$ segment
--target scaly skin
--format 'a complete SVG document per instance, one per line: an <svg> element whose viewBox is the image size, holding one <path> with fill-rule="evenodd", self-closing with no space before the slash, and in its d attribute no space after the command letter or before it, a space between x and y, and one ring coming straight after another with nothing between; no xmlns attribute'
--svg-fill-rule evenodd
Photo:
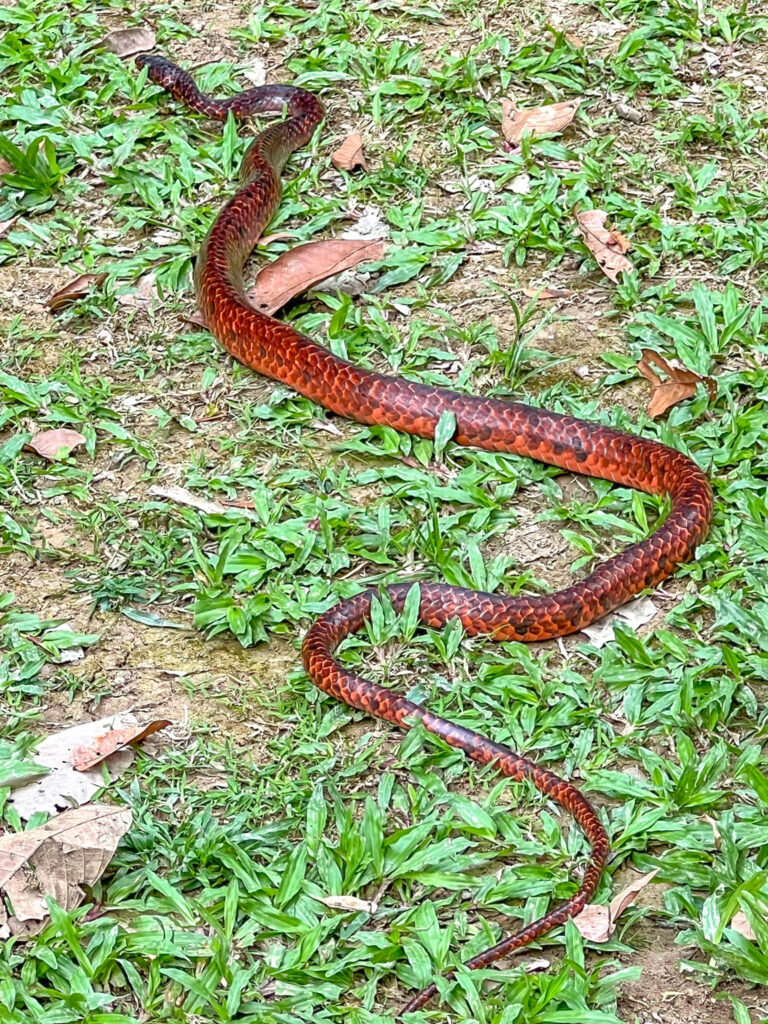
<svg viewBox="0 0 768 1024"><path fill-rule="evenodd" d="M221 101L201 94L188 74L163 58L144 54L136 59L152 79L189 108L218 120L286 109L288 117L264 130L247 150L241 171L242 187L217 216L198 259L195 277L198 303L212 333L233 357L260 373L287 384L333 412L365 424L380 424L430 439L443 412L455 413L457 444L528 456L538 461L673 499L671 512L651 536L600 564L584 579L552 595L508 597L434 583L420 584L420 617L423 624L439 628L456 616L470 635L485 634L496 640L539 641L578 631L647 588L662 581L691 556L708 531L713 499L707 478L689 458L669 447L590 422L517 403L462 394L384 375L348 363L285 324L252 308L244 294L242 271L245 260L280 202L282 169L289 154L309 140L325 114L320 101L302 89L281 85L259 87ZM467 962L469 968L486 967L579 913L595 892L609 852L608 837L591 805L573 785L482 735L441 718L393 692L346 669L332 655L342 640L366 624L376 591L368 590L337 605L318 619L304 638L303 661L314 684L337 699L407 730L415 722L481 764L491 764L512 779L527 779L574 816L593 847L579 892L541 918ZM412 998L400 1015L421 1009L437 991L434 983ZM399 584L386 588L396 610L402 610L410 584Z"/></svg>

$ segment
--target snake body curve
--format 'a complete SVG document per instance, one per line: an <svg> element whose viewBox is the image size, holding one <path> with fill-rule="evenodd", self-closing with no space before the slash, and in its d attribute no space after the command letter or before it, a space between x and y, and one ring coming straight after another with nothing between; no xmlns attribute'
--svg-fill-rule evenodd
<svg viewBox="0 0 768 1024"><path fill-rule="evenodd" d="M211 331L231 356L260 373L282 382L335 413L365 424L383 424L419 437L432 438L441 416L448 411L456 415L455 443L521 455L568 470L671 498L672 510L651 535L595 567L587 577L556 593L532 596L485 593L433 582L420 583L420 621L436 629L457 617L469 635L485 634L499 641L540 641L577 631L649 587L659 583L690 557L709 529L713 498L707 479L691 459L670 447L598 424L514 402L459 393L373 372L345 361L286 324L256 310L245 297L242 270L247 257L278 206L281 193L281 173L288 156L310 139L325 114L319 99L303 89L284 85L261 86L222 100L201 94L190 75L165 58L143 53L136 60L152 80L192 110L219 120L285 110L286 118L265 128L249 147L241 167L241 187L218 214L195 266L196 299ZM577 893L538 919L467 962L469 969L486 967L579 913L595 892L609 852L608 837L595 811L575 786L489 738L432 714L428 709L348 670L334 658L335 647L365 624L378 591L371 589L340 603L315 621L303 641L302 655L308 674L317 686L340 701L406 729L415 722L482 765L493 763L503 774L517 780L525 779L572 814L592 845L590 858ZM396 611L402 610L411 585L405 582L385 588ZM438 990L433 983L411 999L400 1015L422 1008Z"/></svg>

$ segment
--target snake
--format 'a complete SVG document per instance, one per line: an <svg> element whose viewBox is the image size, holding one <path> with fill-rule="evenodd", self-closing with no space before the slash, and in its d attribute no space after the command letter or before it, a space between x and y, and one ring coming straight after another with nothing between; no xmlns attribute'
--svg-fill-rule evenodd
<svg viewBox="0 0 768 1024"><path fill-rule="evenodd" d="M240 186L216 216L195 262L194 279L198 306L210 332L232 357L260 374L283 383L335 414L366 425L385 425L411 435L432 440L444 414L453 414L453 443L494 452L512 453L578 474L605 480L666 499L669 510L645 538L594 566L587 576L556 592L531 595L482 592L434 581L419 582L419 623L436 630L458 618L467 636L484 635L496 641L539 642L577 632L667 577L691 558L709 530L714 499L708 478L690 457L675 448L591 421L500 398L465 393L381 373L347 361L285 323L257 309L246 296L243 265L280 204L282 171L291 153L311 140L326 115L322 102L309 90L285 84L261 85L221 99L200 92L191 74L163 56L144 52L135 59L148 78L191 111L221 121L272 113L284 116L266 126L247 148L240 167ZM362 591L322 613L305 634L301 656L308 676L319 689L345 704L407 730L416 724L483 766L489 766L513 780L529 780L537 790L573 816L589 842L590 855L574 895L465 963L468 969L483 969L534 941L581 912L596 892L610 852L608 833L594 807L574 784L486 736L432 713L426 707L350 670L334 654L343 640L366 627L375 602L386 595L396 612L402 613L413 582L400 582ZM396 1019L425 1007L438 990L434 982L411 997Z"/></svg>

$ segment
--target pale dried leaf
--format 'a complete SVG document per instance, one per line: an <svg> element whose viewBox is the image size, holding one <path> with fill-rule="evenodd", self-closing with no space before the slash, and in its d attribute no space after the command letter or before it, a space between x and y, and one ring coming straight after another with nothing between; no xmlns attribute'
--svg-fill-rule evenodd
<svg viewBox="0 0 768 1024"><path fill-rule="evenodd" d="M248 292L249 301L261 312L270 315L278 310L294 297L332 276L361 263L379 260L383 254L383 245L380 240L358 239L330 239L304 244L283 254L261 271L256 280L254 288Z"/></svg>
<svg viewBox="0 0 768 1024"><path fill-rule="evenodd" d="M612 925L617 921L623 911L629 906L635 902L637 896L655 877L658 873L659 869L654 870L639 877L628 884L611 900L609 908Z"/></svg>
<svg viewBox="0 0 768 1024"><path fill-rule="evenodd" d="M618 622L629 626L634 630L652 620L657 612L657 607L649 597L642 597L629 602L608 615L589 626L584 627L581 631L587 635L594 647L601 648L615 639L614 625Z"/></svg>
<svg viewBox="0 0 768 1024"><path fill-rule="evenodd" d="M730 921L730 928L740 934L749 941L757 941L757 937L744 911L738 910Z"/></svg>
<svg viewBox="0 0 768 1024"><path fill-rule="evenodd" d="M163 498L179 504L190 506L205 514L225 515L233 507L229 504L226 506L193 493L187 489L177 485L162 486L158 485L153 485L147 489L149 495ZM241 515L251 515L247 510L242 510Z"/></svg>
<svg viewBox="0 0 768 1024"><path fill-rule="evenodd" d="M553 288L541 288L525 287L521 290L527 297L535 299L554 299L567 298L573 295L573 291L569 289Z"/></svg>
<svg viewBox="0 0 768 1024"><path fill-rule="evenodd" d="M158 298L156 286L156 274L150 272L139 278L136 288L130 292L120 294L116 296L118 303L128 308L149 310Z"/></svg>
<svg viewBox="0 0 768 1024"><path fill-rule="evenodd" d="M252 87L262 87L266 82L267 72L265 62L261 59L257 57L250 62L250 66L242 71L242 75L249 83Z"/></svg>
<svg viewBox="0 0 768 1024"><path fill-rule="evenodd" d="M609 907L589 903L581 912L572 919L582 937L589 941L598 943L607 941L610 937L612 930Z"/></svg>
<svg viewBox="0 0 768 1024"><path fill-rule="evenodd" d="M100 878L113 856L119 841L131 825L132 815L130 809L104 805L94 805L66 810L36 829L0 836L0 928L5 927L10 934L26 936L37 934L46 924L48 917L46 896L50 896L67 911L75 909L84 900L83 886L92 886ZM8 915L5 905L6 901L10 904L12 916Z"/></svg>
<svg viewBox="0 0 768 1024"><path fill-rule="evenodd" d="M648 415L655 419L680 402L694 397L699 384L704 384L713 400L716 396L716 382L711 377L703 377L686 368L671 364L658 353L649 349L643 349L637 365L639 371L653 386L647 409ZM654 366L665 374L668 379L664 381L653 368Z"/></svg>
<svg viewBox="0 0 768 1024"><path fill-rule="evenodd" d="M336 909L356 912L375 913L377 907L376 903L351 896L343 895L332 895L318 899L320 902L331 908Z"/></svg>
<svg viewBox="0 0 768 1024"><path fill-rule="evenodd" d="M525 133L535 136L549 135L561 132L571 123L583 99L578 99L532 108L516 109L511 100L505 99L502 103L502 132L505 140L513 146L517 146Z"/></svg>
<svg viewBox="0 0 768 1024"><path fill-rule="evenodd" d="M614 933L617 919L626 908L634 902L636 897L643 888L650 883L658 872L657 869L644 875L630 883L615 896L608 907L595 904L588 904L581 913L574 918L574 922L581 935L589 941L599 943L608 941Z"/></svg>
<svg viewBox="0 0 768 1024"><path fill-rule="evenodd" d="M363 148L363 140L360 134L355 133L347 137L342 144L331 156L331 161L336 168L350 171L358 167L368 170Z"/></svg>
<svg viewBox="0 0 768 1024"><path fill-rule="evenodd" d="M52 294L46 302L46 306L52 311L58 310L85 296L94 287L99 287L107 278L107 273L86 273L76 277Z"/></svg>
<svg viewBox="0 0 768 1024"><path fill-rule="evenodd" d="M78 771L85 771L98 765L108 757L117 751L131 745L135 745L148 736L170 725L170 720L155 720L143 726L128 727L108 730L85 745L73 749L71 756L72 766Z"/></svg>
<svg viewBox="0 0 768 1024"><path fill-rule="evenodd" d="M87 803L104 784L103 768L99 767L83 772L74 771L71 760L73 749L87 745L110 728L118 729L138 726L138 720L131 714L121 714L78 725L51 735L40 743L32 756L35 763L49 769L48 774L37 780L12 790L8 800L15 807L21 818L26 820L36 811L46 811L52 814L59 810ZM108 761L108 776L116 777L133 762L133 750L126 748L115 753Z"/></svg>
<svg viewBox="0 0 768 1024"><path fill-rule="evenodd" d="M531 178L527 173L523 172L515 176L508 186L509 190L516 194L523 195L531 194Z"/></svg>
<svg viewBox="0 0 768 1024"><path fill-rule="evenodd" d="M16 215L11 218L5 221L0 221L0 237L3 237L5 234L19 218L20 215Z"/></svg>
<svg viewBox="0 0 768 1024"><path fill-rule="evenodd" d="M41 432L34 436L25 446L47 460L52 461L65 459L73 449L85 443L86 438L77 431L65 428L58 428Z"/></svg>
<svg viewBox="0 0 768 1024"><path fill-rule="evenodd" d="M153 50L156 42L156 37L152 29L144 26L137 26L128 28L116 29L108 33L101 42L104 46L119 57L127 57L145 51Z"/></svg>
<svg viewBox="0 0 768 1024"><path fill-rule="evenodd" d="M617 283L620 272L631 272L634 264L623 254L630 245L624 237L617 232L608 231L605 227L607 215L604 211L596 209L577 213L577 220L586 244L603 273L611 280Z"/></svg>

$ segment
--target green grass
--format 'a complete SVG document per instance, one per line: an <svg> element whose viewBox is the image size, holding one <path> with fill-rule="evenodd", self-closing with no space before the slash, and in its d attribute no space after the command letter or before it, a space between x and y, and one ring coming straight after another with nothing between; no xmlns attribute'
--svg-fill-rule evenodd
<svg viewBox="0 0 768 1024"><path fill-rule="evenodd" d="M209 336L179 319L192 310L191 261L234 179L247 139L184 112L98 43L108 28L142 20L120 0L101 7L30 0L1 10L0 67L9 96L1 115L0 222L17 218L0 240L2 291L34 295L85 271L108 272L106 284L53 318L31 302L4 314L0 369L0 550L7 568L0 607L1 786L30 765L37 739L68 714L95 713L105 695L132 704L105 660L129 625L146 662L162 666L156 640L174 622L211 636L210 676L191 672L172 685L191 708L191 736L139 761L104 797L130 805L135 822L85 905L29 942L0 944L0 1022L115 1024L132 1021L387 1022L407 994L573 893L587 850L583 836L530 788L479 770L417 728L405 737L319 695L299 667L298 638L316 615L368 584L418 577L510 592L548 590L650 530L664 503L599 481L575 487L541 464L344 424L290 391L229 363ZM761 1021L759 986L768 983L768 756L764 747L768 669L768 365L766 117L747 82L765 75L765 22L747 7L686 0L623 0L568 7L567 35L540 8L501 2L324 0L312 7L268 0L255 12L230 9L224 60L198 70L201 87L222 93L243 86L237 70L265 52L271 76L320 91L330 112L327 129L289 162L284 200L271 228L296 234L257 250L264 257L349 227L349 213L377 207L392 241L367 293L355 298L320 291L298 299L282 314L345 357L419 380L529 401L658 438L690 453L711 476L716 496L714 528L695 560L665 586L654 625L596 650L583 636L535 648L468 641L456 627L412 633L385 608L343 656L431 707L574 778L598 805L615 851L598 896L606 903L617 871L658 869L659 898L625 913L610 943L585 945L570 924L540 944L550 969L527 974L517 963L439 983L443 1001L413 1018L507 1024L607 1024L644 1019L626 994L646 986L649 935L665 935L673 990L679 961L716 1021ZM656 423L642 413L647 391L634 365L647 346L718 382ZM527 104L586 97L567 134L502 151L499 102L507 93ZM636 273L615 288L602 279L574 226L574 208L601 207L632 242ZM191 65L209 57L208 11L159 3L143 10L158 34L158 50ZM58 425L81 430L87 444L53 465L23 450L33 432ZM218 501L246 500L248 508L207 515L147 492L171 481ZM332 172L328 156L351 127L364 132L370 172ZM523 298L519 287L544 281L576 291L562 315ZM562 536L563 555L526 561L515 538L534 525L536 542ZM119 301L151 272L161 296L153 313ZM321 900L341 893L377 903L374 912L332 909ZM617 117L614 98L647 112L639 128ZM22 824L0 788L0 830ZM279 644L297 648L287 679L273 652ZM715 76L702 56L713 51L725 72L748 68L749 76ZM757 934L750 942L729 926L740 909ZM623 24L616 37L591 35L596 22ZM189 633L170 633L183 666ZM526 195L507 187L523 171L531 178ZM237 642L254 648L245 679ZM71 665L62 655L80 646L87 658Z"/></svg>

